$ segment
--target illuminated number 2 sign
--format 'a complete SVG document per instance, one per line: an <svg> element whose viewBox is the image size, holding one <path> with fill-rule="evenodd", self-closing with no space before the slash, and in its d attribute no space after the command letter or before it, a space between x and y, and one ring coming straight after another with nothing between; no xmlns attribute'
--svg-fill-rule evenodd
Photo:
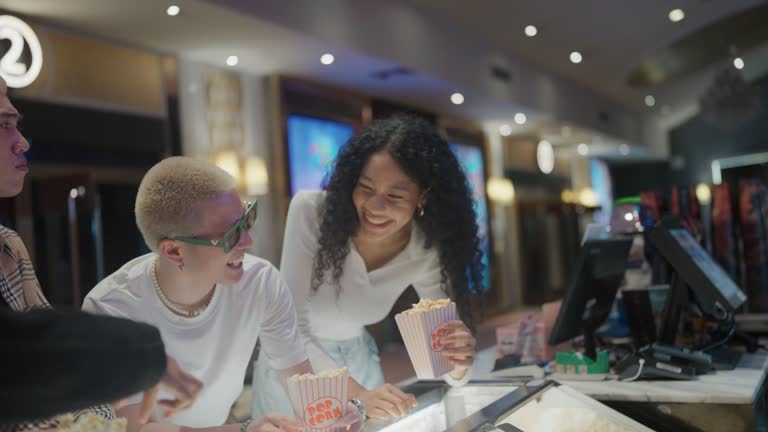
<svg viewBox="0 0 768 432"><path fill-rule="evenodd" d="M15 17L3 14L0 18L0 41L10 40L10 47L4 53L0 53L0 74L5 80L9 87L20 88L30 85L38 76L41 70L43 62L42 50L39 40L33 30L23 21ZM28 47L26 53L24 47Z"/></svg>

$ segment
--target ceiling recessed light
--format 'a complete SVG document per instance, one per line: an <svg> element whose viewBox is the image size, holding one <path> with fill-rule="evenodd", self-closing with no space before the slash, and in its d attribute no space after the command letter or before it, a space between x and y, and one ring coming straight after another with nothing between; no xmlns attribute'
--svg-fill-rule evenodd
<svg viewBox="0 0 768 432"><path fill-rule="evenodd" d="M545 140L541 140L538 144L537 149L537 162L538 166L542 173L547 174L551 173L553 170L555 162L554 150L550 142Z"/></svg>
<svg viewBox="0 0 768 432"><path fill-rule="evenodd" d="M499 131L500 135L505 136L510 136L512 132L512 127L508 124L504 124L499 127Z"/></svg>
<svg viewBox="0 0 768 432"><path fill-rule="evenodd" d="M653 107L656 103L655 97L651 95L647 95L644 100L646 105L649 107Z"/></svg>
<svg viewBox="0 0 768 432"><path fill-rule="evenodd" d="M577 153L580 155L585 156L589 153L589 149L588 145L584 143L580 143L577 147Z"/></svg>
<svg viewBox="0 0 768 432"><path fill-rule="evenodd" d="M514 121L519 125L521 125L525 124L527 120L527 116L523 113L516 113L514 117Z"/></svg>
<svg viewBox="0 0 768 432"><path fill-rule="evenodd" d="M227 65L232 67L235 66L239 63L239 59L238 56L232 55L228 57L227 56L226 63Z"/></svg>
<svg viewBox="0 0 768 432"><path fill-rule="evenodd" d="M456 105L461 105L464 101L464 96L460 93L453 93L450 98L451 102Z"/></svg>
<svg viewBox="0 0 768 432"><path fill-rule="evenodd" d="M581 52L575 51L571 53L569 57L571 62L575 64L576 64L580 63L583 59Z"/></svg>
<svg viewBox="0 0 768 432"><path fill-rule="evenodd" d="M734 59L733 63L735 68L740 70L744 68L745 66L745 64L742 58L738 57Z"/></svg>
<svg viewBox="0 0 768 432"><path fill-rule="evenodd" d="M536 36L538 32L537 27L536 27L532 25L527 25L529 26L526 26L524 31L525 33L528 37L532 37Z"/></svg>
<svg viewBox="0 0 768 432"><path fill-rule="evenodd" d="M685 14L683 10L681 9L675 9L671 11L670 11L668 17L669 15L669 19L673 22L677 22L681 21L685 18Z"/></svg>
<svg viewBox="0 0 768 432"><path fill-rule="evenodd" d="M180 12L180 7L176 5L172 5L168 7L166 11L167 15L172 16L177 16Z"/></svg>
<svg viewBox="0 0 768 432"><path fill-rule="evenodd" d="M335 61L335 57L331 54L327 53L322 55L320 60L322 64L326 65L330 65L331 64Z"/></svg>

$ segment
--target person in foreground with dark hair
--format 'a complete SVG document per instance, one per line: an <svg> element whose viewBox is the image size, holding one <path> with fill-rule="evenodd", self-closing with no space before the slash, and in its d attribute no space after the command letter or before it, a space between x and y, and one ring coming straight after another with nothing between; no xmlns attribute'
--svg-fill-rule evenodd
<svg viewBox="0 0 768 432"><path fill-rule="evenodd" d="M381 418L406 415L416 403L414 398L385 383L375 342L363 327L385 319L395 302L408 286L413 286L422 299L450 298L456 303L461 319L471 323L470 301L473 291L481 286L481 251L471 193L467 179L449 145L428 123L413 117L399 116L375 122L361 131L341 149L324 191L300 192L293 198L288 212L280 269L293 296L308 354L315 370L347 366L356 383L380 396L363 402L367 416ZM442 352L456 368L444 378L454 386L468 381L475 350L475 339L463 321L449 321L448 348ZM271 411L290 412L290 404L268 366L267 359L260 356L254 371L253 415Z"/></svg>
<svg viewBox="0 0 768 432"><path fill-rule="evenodd" d="M0 357L4 358L0 373L0 429L9 429L12 422L15 429L24 429L23 425L40 428L55 427L55 422L49 419L58 415L106 403L119 404L118 400L138 392L145 392L142 414L145 422L149 416L159 390L167 392L176 399L158 401L168 416L187 408L194 402L202 386L198 380L183 372L173 358L167 356L158 330L152 326L123 319L97 316L77 311L38 309L27 312L16 312L0 309Z"/></svg>

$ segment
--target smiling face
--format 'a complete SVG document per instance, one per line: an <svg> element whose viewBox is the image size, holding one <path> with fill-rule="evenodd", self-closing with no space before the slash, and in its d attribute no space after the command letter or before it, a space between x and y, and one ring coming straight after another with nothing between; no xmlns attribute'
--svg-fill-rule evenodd
<svg viewBox="0 0 768 432"><path fill-rule="evenodd" d="M28 171L27 163L24 153L29 150L29 144L18 131L19 113L7 97L5 83L0 81L0 166L0 197L12 197L19 194L23 187L25 177Z"/></svg>
<svg viewBox="0 0 768 432"><path fill-rule="evenodd" d="M419 205L424 205L425 200L421 189L402 169L385 149L372 155L364 165L357 183L353 190L352 197L359 221L359 227L356 236L360 240L383 242L397 238L402 231L410 229L410 224Z"/></svg>
<svg viewBox="0 0 768 432"><path fill-rule="evenodd" d="M235 284L243 277L243 259L246 249L252 246L252 240L249 232L245 231L241 233L239 242L228 254L220 247L196 245L178 242L182 250L184 265L207 279L214 278L217 283L228 284ZM196 206L195 213L198 217L194 237L212 240L219 240L237 223L241 220L246 209L237 192L233 191L217 194L214 198L201 202Z"/></svg>

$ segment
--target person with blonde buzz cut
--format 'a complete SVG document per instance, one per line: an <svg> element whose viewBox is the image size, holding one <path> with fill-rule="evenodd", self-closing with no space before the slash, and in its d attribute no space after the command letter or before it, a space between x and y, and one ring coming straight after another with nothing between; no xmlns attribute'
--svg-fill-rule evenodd
<svg viewBox="0 0 768 432"><path fill-rule="evenodd" d="M239 424L225 424L231 407L242 391L246 370L258 339L261 343L261 351L285 386L290 376L312 372L298 328L292 297L276 268L266 261L245 252L253 245L250 230L256 220L257 204L241 201L236 189L234 178L210 162L187 157L171 157L158 163L147 172L139 187L135 206L136 222L151 252L129 262L99 283L86 297L83 307L86 311L127 318L159 327L167 351L176 358L182 367L201 380L204 386L197 401L192 407L168 420L171 424L164 424L159 420L145 424L137 421L138 397L117 413L128 418L128 431L175 431L188 428L202 428L224 432L299 431L303 425L297 418L283 415L266 415L260 419Z"/></svg>

